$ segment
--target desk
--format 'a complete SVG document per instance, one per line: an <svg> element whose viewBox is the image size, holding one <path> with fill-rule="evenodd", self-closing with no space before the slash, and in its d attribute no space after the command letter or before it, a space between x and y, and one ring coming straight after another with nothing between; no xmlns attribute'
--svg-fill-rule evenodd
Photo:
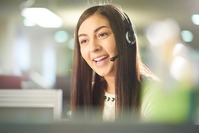
<svg viewBox="0 0 199 133"><path fill-rule="evenodd" d="M199 131L199 127L195 125L191 125L187 124L187 125L182 124L182 125L161 124L151 124L121 123L110 123L90 122L73 122L68 121L64 122L44 123L27 123L22 124L22 123L18 124L14 123L10 124L0 124L0 132L3 133L198 133Z"/></svg>

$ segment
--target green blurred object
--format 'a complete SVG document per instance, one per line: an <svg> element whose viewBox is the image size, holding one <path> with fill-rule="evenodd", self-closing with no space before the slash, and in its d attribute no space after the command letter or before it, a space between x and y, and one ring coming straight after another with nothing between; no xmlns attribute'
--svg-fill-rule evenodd
<svg viewBox="0 0 199 133"><path fill-rule="evenodd" d="M148 91L151 91L152 95L150 97L152 107L151 113L148 119L149 122L162 123L173 123L171 124L185 123L189 121L191 105L191 89L186 87L186 85L175 83L176 84L165 85L155 84L150 87Z"/></svg>

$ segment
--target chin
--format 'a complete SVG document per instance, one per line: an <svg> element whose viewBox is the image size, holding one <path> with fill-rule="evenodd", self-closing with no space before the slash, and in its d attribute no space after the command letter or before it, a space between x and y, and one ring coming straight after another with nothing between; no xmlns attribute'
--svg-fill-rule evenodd
<svg viewBox="0 0 199 133"><path fill-rule="evenodd" d="M101 73L95 72L98 74L98 75L103 77L107 75L103 73Z"/></svg>
<svg viewBox="0 0 199 133"><path fill-rule="evenodd" d="M109 69L108 71L108 67L105 71L105 69L100 71L95 71L98 75L103 77L110 76L114 76L114 70L113 69Z"/></svg>

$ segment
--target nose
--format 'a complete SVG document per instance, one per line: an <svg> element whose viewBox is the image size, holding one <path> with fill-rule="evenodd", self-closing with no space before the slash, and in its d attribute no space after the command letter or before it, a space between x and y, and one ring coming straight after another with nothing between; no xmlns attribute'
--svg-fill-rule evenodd
<svg viewBox="0 0 199 133"><path fill-rule="evenodd" d="M92 39L91 41L90 39L90 52L97 52L101 50L101 47L99 43L96 39Z"/></svg>

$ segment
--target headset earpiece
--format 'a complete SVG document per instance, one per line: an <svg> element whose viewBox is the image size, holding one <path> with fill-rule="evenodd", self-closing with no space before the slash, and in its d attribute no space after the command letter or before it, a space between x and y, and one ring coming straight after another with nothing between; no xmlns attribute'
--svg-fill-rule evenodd
<svg viewBox="0 0 199 133"><path fill-rule="evenodd" d="M127 24L126 33L126 40L128 43L129 44L134 44L136 40L133 28L132 27L131 21L130 20L127 14L125 12L124 15L124 20Z"/></svg>
<svg viewBox="0 0 199 133"><path fill-rule="evenodd" d="M134 44L135 42L135 37L134 32L133 32L129 30L129 31L126 32L126 41L130 44Z"/></svg>

